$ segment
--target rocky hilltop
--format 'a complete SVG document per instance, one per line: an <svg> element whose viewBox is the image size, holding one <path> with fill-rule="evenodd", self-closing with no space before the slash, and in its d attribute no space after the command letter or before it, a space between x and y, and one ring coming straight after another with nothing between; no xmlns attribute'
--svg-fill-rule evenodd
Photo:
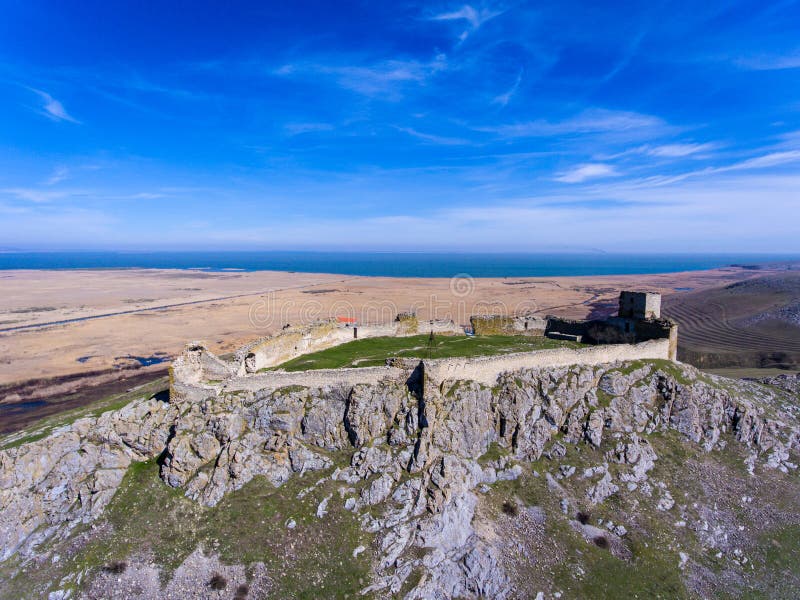
<svg viewBox="0 0 800 600"><path fill-rule="evenodd" d="M432 598L793 597L800 586L800 484L798 476L800 378L785 376L759 381L737 381L706 375L685 365L658 359L598 365L518 370L502 374L493 387L467 380L435 385L417 368L405 378L369 383L260 390L211 388L204 399L160 396L138 400L121 409L73 421L41 439L0 450L0 598L365 597Z"/></svg>

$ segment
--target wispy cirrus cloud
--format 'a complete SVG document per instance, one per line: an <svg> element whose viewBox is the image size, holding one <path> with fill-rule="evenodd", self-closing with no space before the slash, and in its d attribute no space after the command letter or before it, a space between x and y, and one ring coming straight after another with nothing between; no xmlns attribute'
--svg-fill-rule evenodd
<svg viewBox="0 0 800 600"><path fill-rule="evenodd" d="M486 7L476 8L470 5L465 5L458 9L434 15L428 19L432 21L456 21L454 22L466 21L468 27L459 36L459 41L464 41L470 35L479 29L483 24L500 15L506 11L500 10L494 10Z"/></svg>
<svg viewBox="0 0 800 600"><path fill-rule="evenodd" d="M581 183L590 179L612 177L621 175L613 166L601 163L584 164L558 174L554 179L557 181L565 183Z"/></svg>
<svg viewBox="0 0 800 600"><path fill-rule="evenodd" d="M97 200L101 201L116 200L126 201L133 200L150 200L167 198L171 195L164 190L148 191L131 191L127 193L120 193L116 190L90 189L55 189L19 186L0 189L0 197L4 196L19 201L40 205L46 205L58 200L72 200L76 199L85 200Z"/></svg>
<svg viewBox="0 0 800 600"><path fill-rule="evenodd" d="M63 104L44 91L33 88L28 88L33 92L38 95L42 102L41 110L43 114L52 120L57 121L66 121L77 124L81 123L69 114L64 107Z"/></svg>
<svg viewBox="0 0 800 600"><path fill-rule="evenodd" d="M708 177L714 175L740 171L765 170L792 164L800 163L800 150L789 150L769 153L721 166L712 166L701 169L665 176L655 176L646 178L637 182L632 182L631 185L647 187L669 185L689 179Z"/></svg>
<svg viewBox="0 0 800 600"><path fill-rule="evenodd" d="M400 99L402 86L412 84L424 84L432 77L447 68L447 56L439 53L430 61L404 60L394 59L362 64L352 58L342 59L341 64L309 62L286 64L273 71L274 76L305 79L316 79L321 76L332 79L341 87L369 97L383 97L389 99Z"/></svg>
<svg viewBox="0 0 800 600"><path fill-rule="evenodd" d="M70 172L68 168L63 166L59 166L54 169L52 173L44 182L47 185L54 185L63 181L69 177Z"/></svg>
<svg viewBox="0 0 800 600"><path fill-rule="evenodd" d="M642 145L617 153L609 155L600 155L596 158L600 160L612 160L633 155L640 155L657 158L673 159L677 159L690 157L696 159L707 158L711 152L720 148L723 144L716 142L697 143L683 142L677 142L657 145L648 144Z"/></svg>
<svg viewBox="0 0 800 600"><path fill-rule="evenodd" d="M35 203L45 203L73 195L69 192L52 190L43 190L34 188L22 187L8 188L0 189L0 193L17 199Z"/></svg>
<svg viewBox="0 0 800 600"><path fill-rule="evenodd" d="M302 123L296 122L284 124L283 128L286 133L291 136L300 135L307 133L332 131L336 128L332 123L315 122L306 122Z"/></svg>
<svg viewBox="0 0 800 600"><path fill-rule="evenodd" d="M679 158L701 154L705 154L718 148L720 144L712 143L676 143L672 144L668 144L652 146L644 146L637 149L641 154L655 157L670 158Z"/></svg>
<svg viewBox="0 0 800 600"><path fill-rule="evenodd" d="M603 133L640 132L651 131L659 129L664 130L670 128L666 122L655 116L633 112L602 109L588 109L574 116L560 121L541 120L475 128L480 131L495 133L503 137L515 138L534 137L545 137L561 135Z"/></svg>
<svg viewBox="0 0 800 600"><path fill-rule="evenodd" d="M514 84L505 92L495 97L492 101L492 103L497 104L503 107L507 106L508 104L517 92L521 83L523 75L523 71L520 71L516 79Z"/></svg>
<svg viewBox="0 0 800 600"><path fill-rule="evenodd" d="M397 127L397 130L401 132L426 142L438 145L466 145L471 143L470 141L462 138L449 137L421 132L415 129L408 127Z"/></svg>
<svg viewBox="0 0 800 600"><path fill-rule="evenodd" d="M774 167L792 163L800 162L800 150L790 150L792 151L775 152L745 160L726 167L720 167L713 170L719 172L737 170L761 169Z"/></svg>
<svg viewBox="0 0 800 600"><path fill-rule="evenodd" d="M776 54L770 55L761 55L739 58L734 61L737 66L746 70L763 71L795 69L800 68L800 49L790 53L781 55Z"/></svg>

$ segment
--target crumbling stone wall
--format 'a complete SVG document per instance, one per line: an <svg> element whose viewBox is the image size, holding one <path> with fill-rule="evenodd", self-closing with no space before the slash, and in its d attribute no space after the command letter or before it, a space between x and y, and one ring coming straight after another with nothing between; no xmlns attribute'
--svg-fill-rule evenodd
<svg viewBox="0 0 800 600"><path fill-rule="evenodd" d="M352 340L354 336L351 328L339 327L335 322L322 322L302 327L287 327L275 335L263 338L239 350L236 355L236 361L239 366L238 371L240 375L257 372L262 369L274 366L306 353L323 349Z"/></svg>
<svg viewBox="0 0 800 600"><path fill-rule="evenodd" d="M589 324L596 323L602 323L602 321L595 321L577 320L569 319L548 315L546 321L545 335L555 332L571 335L580 336L586 336Z"/></svg>
<svg viewBox="0 0 800 600"><path fill-rule="evenodd" d="M186 383L193 384L208 380L224 380L239 372L235 365L222 360L206 349L202 342L191 342L186 345L182 354L177 357L170 367L170 380L176 380Z"/></svg>
<svg viewBox="0 0 800 600"><path fill-rule="evenodd" d="M399 313L395 320L397 324L397 334L402 335L412 335L419 332L419 322L416 314L410 313Z"/></svg>
<svg viewBox="0 0 800 600"><path fill-rule="evenodd" d="M383 381L394 381L403 382L410 376L411 370L388 365L373 367L330 369L323 369L289 372L275 371L242 377L234 377L226 383L226 392L273 390L295 386L311 388L342 387L350 387L361 384L377 384Z"/></svg>
<svg viewBox="0 0 800 600"><path fill-rule="evenodd" d="M426 378L437 384L445 381L470 380L489 386L494 386L502 373L534 368L550 368L574 365L596 365L624 361L648 359L669 359L669 339L658 339L636 344L622 344L602 346L591 346L577 349L562 348L483 357L440 359L423 361Z"/></svg>
<svg viewBox="0 0 800 600"><path fill-rule="evenodd" d="M651 340L668 340L670 351L668 359L677 360L677 347L678 325L674 322L665 318L644 318L613 317L603 320L571 320L548 315L545 336L557 333L581 336L584 343L603 345L618 344L638 344Z"/></svg>
<svg viewBox="0 0 800 600"><path fill-rule="evenodd" d="M452 320L430 321L418 322L417 317L413 315L398 315L398 319L393 322L385 324L350 325L329 321L320 322L305 326L286 328L274 335L260 339L240 349L236 354L237 374L242 375L256 373L263 369L276 366L299 356L333 347L356 339L355 332L357 328L357 339L376 337L394 337L409 336L427 332L456 334L464 332Z"/></svg>
<svg viewBox="0 0 800 600"><path fill-rule="evenodd" d="M475 335L527 335L540 336L544 335L547 324L546 319L534 316L485 315L475 315L470 318L470 323Z"/></svg>
<svg viewBox="0 0 800 600"><path fill-rule="evenodd" d="M413 370L421 364L428 384L438 385L445 381L470 380L489 386L494 386L501 374L527 368L549 368L573 365L592 365L642 359L671 359L670 339L659 339L636 344L623 344L590 346L578 349L561 348L483 357L423 360L401 359L390 359L385 366L358 368L328 369L291 372L273 371L257 374L232 375L224 381L198 380L193 372L189 380L174 378L172 392L175 398L185 401L199 401L218 395L224 387L226 392L276 389L294 386L316 388L372 384L384 381L406 382L412 375ZM186 374L187 370L174 370L179 374Z"/></svg>

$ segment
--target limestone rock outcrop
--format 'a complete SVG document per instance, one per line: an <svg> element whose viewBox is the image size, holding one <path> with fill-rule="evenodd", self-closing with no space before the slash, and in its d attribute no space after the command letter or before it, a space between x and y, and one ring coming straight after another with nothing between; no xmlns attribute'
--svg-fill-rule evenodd
<svg viewBox="0 0 800 600"><path fill-rule="evenodd" d="M559 478L585 477L588 502L601 503L612 495L638 489L669 511L670 491L647 479L658 458L646 435L673 430L708 451L734 438L768 469L795 470L791 456L800 450L797 410L784 401L799 390L797 381L782 380L769 388L753 381L725 385L686 366L646 363L517 370L501 375L493 388L471 381L429 381L423 373L410 374L407 379L369 384L253 390L232 390L208 386L201 398L182 395L171 403L152 399L66 426L46 438L0 452L0 561L18 553L29 556L36 545L98 515L113 495L130 463L160 456L163 483L183 490L187 496L210 507L258 475L279 486L295 474L332 468L332 453L348 452L350 461L329 476L343 485L344 496L326 498L360 515L362 529L376 534L376 558L367 592L398 594L413 572L424 573L405 598L507 598L512 594L495 542L474 524L480 489L521 476L523 465L546 454L559 461L569 444L612 444L603 464L581 471L567 465L557 473ZM547 475L554 493L565 494L557 479ZM493 448L500 451L500 459L482 460ZM346 494L347 485L361 485L361 492Z"/></svg>
<svg viewBox="0 0 800 600"><path fill-rule="evenodd" d="M98 516L113 496L132 460L142 461L160 455L167 444L173 421L177 414L176 408L155 398L134 403L117 411L106 413L97 418L84 418L55 431L47 437L13 448L0 451L0 562L16 552L29 556L36 545L81 523L90 521Z"/></svg>

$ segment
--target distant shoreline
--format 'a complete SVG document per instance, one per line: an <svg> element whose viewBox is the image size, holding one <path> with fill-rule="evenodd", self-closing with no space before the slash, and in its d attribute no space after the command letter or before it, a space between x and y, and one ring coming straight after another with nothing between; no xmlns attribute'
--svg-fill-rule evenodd
<svg viewBox="0 0 800 600"><path fill-rule="evenodd" d="M800 254L727 254L717 253L699 254L575 253L513 253L369 252L123 252L113 253L89 252L0 252L0 271L39 270L77 271L136 270L172 270L205 273L230 273L261 272L327 274L351 276L404 278L448 278L456 276L479 278L606 276L663 274L736 267L757 269L763 266L796 263L800 264Z"/></svg>

